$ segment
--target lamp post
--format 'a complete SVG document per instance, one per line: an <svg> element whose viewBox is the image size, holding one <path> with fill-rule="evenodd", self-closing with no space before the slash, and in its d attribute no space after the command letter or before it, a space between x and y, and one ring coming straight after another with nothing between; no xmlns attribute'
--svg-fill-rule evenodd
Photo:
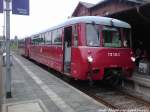
<svg viewBox="0 0 150 112"><path fill-rule="evenodd" d="M5 0L5 4L6 6L4 10L5 11L6 25L5 24L6 28L6 79L5 83L6 87L5 92L6 90L6 98L11 98L12 97L11 92L11 69L10 54L10 10L11 12L10 6L11 0Z"/></svg>

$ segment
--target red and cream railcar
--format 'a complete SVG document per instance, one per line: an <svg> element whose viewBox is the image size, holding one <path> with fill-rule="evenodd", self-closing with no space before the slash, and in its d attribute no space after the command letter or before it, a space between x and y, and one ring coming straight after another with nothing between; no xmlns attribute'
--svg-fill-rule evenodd
<svg viewBox="0 0 150 112"><path fill-rule="evenodd" d="M131 37L130 32L131 26L127 23L116 19L104 17L86 16L81 17L77 17L69 19L64 23L46 30L42 32L31 36L25 39L25 56L26 56L58 71L62 72L66 75L68 75L76 79L85 80L91 79L92 80L100 80L111 77L113 75L119 75L128 78L131 76L131 73L134 68L134 56L131 48Z"/></svg>

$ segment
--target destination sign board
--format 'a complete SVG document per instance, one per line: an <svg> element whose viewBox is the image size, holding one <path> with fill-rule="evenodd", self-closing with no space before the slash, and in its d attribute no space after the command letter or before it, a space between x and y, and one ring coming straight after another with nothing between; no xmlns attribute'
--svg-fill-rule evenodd
<svg viewBox="0 0 150 112"><path fill-rule="evenodd" d="M3 13L3 0L0 0L0 13Z"/></svg>
<svg viewBox="0 0 150 112"><path fill-rule="evenodd" d="M29 0L12 0L12 14L23 15L29 15Z"/></svg>

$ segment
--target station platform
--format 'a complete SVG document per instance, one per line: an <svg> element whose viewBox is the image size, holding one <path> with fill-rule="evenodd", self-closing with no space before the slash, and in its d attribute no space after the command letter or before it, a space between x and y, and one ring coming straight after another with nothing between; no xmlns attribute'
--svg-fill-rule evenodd
<svg viewBox="0 0 150 112"><path fill-rule="evenodd" d="M106 107L100 103L83 93L73 87L44 70L43 69L24 58L18 55L14 54L13 55L13 65L11 71L12 69L12 89L11 94L12 92L12 98L4 99L2 106L2 112L99 112L103 111L108 108Z"/></svg>

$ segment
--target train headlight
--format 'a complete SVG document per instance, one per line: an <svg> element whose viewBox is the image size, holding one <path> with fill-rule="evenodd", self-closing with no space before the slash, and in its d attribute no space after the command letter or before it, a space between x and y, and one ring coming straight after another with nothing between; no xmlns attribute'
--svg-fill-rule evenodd
<svg viewBox="0 0 150 112"><path fill-rule="evenodd" d="M136 59L135 58L135 57L131 57L131 59L134 63Z"/></svg>
<svg viewBox="0 0 150 112"><path fill-rule="evenodd" d="M91 62L92 64L93 60L92 56L88 56L87 59L90 64Z"/></svg>

